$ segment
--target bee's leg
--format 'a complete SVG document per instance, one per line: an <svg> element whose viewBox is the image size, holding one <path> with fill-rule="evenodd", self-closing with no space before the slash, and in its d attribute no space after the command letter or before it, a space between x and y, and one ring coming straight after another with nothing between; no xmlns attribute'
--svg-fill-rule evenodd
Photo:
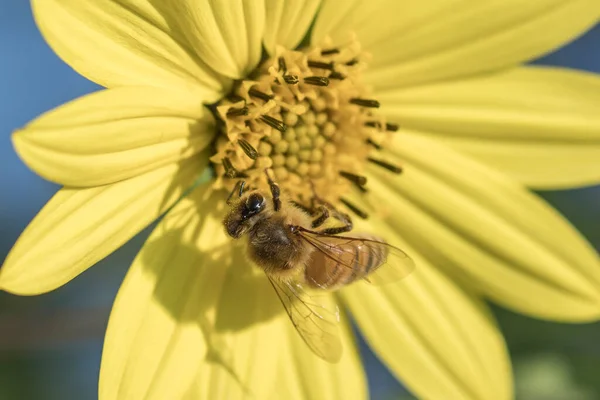
<svg viewBox="0 0 600 400"><path fill-rule="evenodd" d="M231 205L232 199L232 198L237 191L238 193L238 197L241 197L243 193L246 181L241 180L236 183L233 189L229 195L226 201L226 205Z"/></svg>
<svg viewBox="0 0 600 400"><path fill-rule="evenodd" d="M314 216L315 213L314 210L296 201L292 200L291 199L291 203L302 210L303 211L307 214L311 216Z"/></svg>
<svg viewBox="0 0 600 400"><path fill-rule="evenodd" d="M322 225L329 217L329 212L327 208L323 206L320 206L321 215L317 217L317 218L313 220L311 225L313 229L318 227Z"/></svg>
<svg viewBox="0 0 600 400"><path fill-rule="evenodd" d="M267 169L265 169L265 173L267 177L268 183L269 184L273 200L274 210L278 212L281 208L280 191L278 184L273 181L269 175Z"/></svg>
<svg viewBox="0 0 600 400"><path fill-rule="evenodd" d="M353 227L353 223L349 215L336 211L335 218L339 220L343 225L335 227L328 228L318 231L318 233L329 235L333 235L346 232L351 231Z"/></svg>

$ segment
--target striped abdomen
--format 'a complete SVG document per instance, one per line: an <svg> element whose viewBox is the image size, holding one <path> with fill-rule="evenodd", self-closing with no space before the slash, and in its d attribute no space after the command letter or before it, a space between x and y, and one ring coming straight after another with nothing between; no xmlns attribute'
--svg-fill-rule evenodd
<svg viewBox="0 0 600 400"><path fill-rule="evenodd" d="M307 284L312 287L331 290L336 289L360 279L364 278L385 263L388 255L388 248L384 241L379 237L367 234L361 234L351 237L331 237L323 236L318 238L312 258L305 271L305 279Z"/></svg>

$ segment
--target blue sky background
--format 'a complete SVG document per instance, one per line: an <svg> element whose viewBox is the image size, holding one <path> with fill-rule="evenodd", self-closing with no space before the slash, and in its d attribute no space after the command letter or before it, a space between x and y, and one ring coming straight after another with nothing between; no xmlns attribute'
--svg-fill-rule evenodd
<svg viewBox="0 0 600 400"><path fill-rule="evenodd" d="M46 295L35 297L19 297L0 293L0 399L57 399L61 398L94 399L97 395L97 381L103 334L111 304L127 267L145 238L146 230L117 252L64 287ZM0 189L0 261L4 258L22 230L59 187L33 174L17 157L10 142L11 132L42 113L70 100L100 88L74 72L56 56L44 42L34 24L28 2L24 0L0 0ZM564 192L549 192L541 194L572 221L598 249L600 242L600 187ZM600 26L568 46L542 59L537 63L572 67L600 73ZM365 357L374 397L382 399L397 392L401 388L366 350ZM64 321L69 321L68 336L61 327Z"/></svg>

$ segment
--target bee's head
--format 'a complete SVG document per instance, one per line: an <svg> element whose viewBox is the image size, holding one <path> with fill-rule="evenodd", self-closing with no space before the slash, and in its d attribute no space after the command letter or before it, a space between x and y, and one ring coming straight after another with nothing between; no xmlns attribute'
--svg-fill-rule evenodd
<svg viewBox="0 0 600 400"><path fill-rule="evenodd" d="M230 211L224 220L225 229L230 236L234 238L239 238L249 230L256 222L258 218L253 218L262 212L266 206L266 197L257 191L253 191L240 198L237 202L233 204Z"/></svg>

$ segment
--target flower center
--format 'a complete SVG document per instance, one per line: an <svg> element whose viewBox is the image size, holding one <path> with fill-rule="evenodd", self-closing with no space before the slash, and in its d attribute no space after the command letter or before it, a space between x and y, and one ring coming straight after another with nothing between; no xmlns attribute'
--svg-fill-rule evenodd
<svg viewBox="0 0 600 400"><path fill-rule="evenodd" d="M308 206L316 197L331 204L344 204L358 215L362 212L341 197L353 187L365 192L366 178L360 173L368 160L395 172L400 172L399 168L369 156L371 151L378 148L386 133L399 129L396 125L387 123L372 112L379 107L379 102L370 98L368 91L361 83L361 73L365 67L358 43L354 41L343 47L326 49L313 47L299 51L278 49L276 56L267 60L248 79L238 82L231 93L217 104L216 113L219 118L219 131L215 140L215 153L212 158L217 176L215 187L232 190L238 180L244 179L249 187L266 189L265 169L271 169L281 188L297 203Z"/></svg>

